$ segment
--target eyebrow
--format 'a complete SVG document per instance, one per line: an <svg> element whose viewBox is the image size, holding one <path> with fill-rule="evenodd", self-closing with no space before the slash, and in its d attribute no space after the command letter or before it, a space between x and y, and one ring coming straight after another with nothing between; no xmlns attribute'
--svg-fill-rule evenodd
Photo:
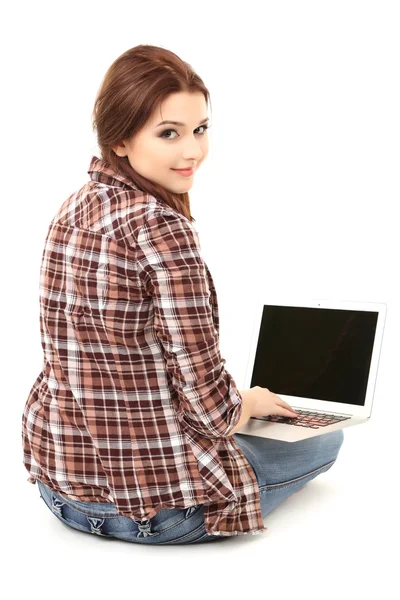
<svg viewBox="0 0 400 600"><path fill-rule="evenodd" d="M184 126L186 125L184 123L176 121L163 121L156 125L156 127L158 127L165 124L172 124L185 127ZM199 125L201 125L210 119L207 117L201 121Z"/></svg>

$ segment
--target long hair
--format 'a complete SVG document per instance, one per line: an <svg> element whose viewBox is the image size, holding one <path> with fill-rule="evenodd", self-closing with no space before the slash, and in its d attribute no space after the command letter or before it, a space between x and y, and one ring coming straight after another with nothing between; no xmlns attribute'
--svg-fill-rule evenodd
<svg viewBox="0 0 400 600"><path fill-rule="evenodd" d="M162 100L172 93L181 92L203 92L207 104L211 104L209 91L190 65L182 60L171 51L153 45L139 45L128 50L115 60L106 73L97 94L92 115L93 132L97 130L97 141L102 157L114 170L128 176L139 189L160 199L190 220L194 221L190 211L189 193L174 193L142 176L133 169L127 157L119 157L111 147L124 140L129 139L142 128Z"/></svg>

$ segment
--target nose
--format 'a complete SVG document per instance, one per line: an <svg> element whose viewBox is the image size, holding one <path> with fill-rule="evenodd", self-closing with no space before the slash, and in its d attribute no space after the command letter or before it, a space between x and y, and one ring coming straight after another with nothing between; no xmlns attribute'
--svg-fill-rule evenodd
<svg viewBox="0 0 400 600"><path fill-rule="evenodd" d="M182 162L187 162L191 161L196 164L200 161L203 156L203 153L199 144L196 139L192 139L187 142L186 143L182 157Z"/></svg>

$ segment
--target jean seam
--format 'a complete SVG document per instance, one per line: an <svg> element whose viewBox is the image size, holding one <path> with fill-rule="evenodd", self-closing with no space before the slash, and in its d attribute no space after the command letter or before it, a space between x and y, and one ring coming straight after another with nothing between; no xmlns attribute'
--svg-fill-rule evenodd
<svg viewBox="0 0 400 600"><path fill-rule="evenodd" d="M204 523L201 523L197 528L190 532L178 538L177 538L163 542L159 542L158 544L160 545L164 545L169 544L172 542L180 542L193 535L200 531L204 525Z"/></svg>
<svg viewBox="0 0 400 600"><path fill-rule="evenodd" d="M329 463L318 468L306 474L294 479L288 481L275 484L269 484L264 486L260 486L259 491L266 491L270 489L277 489L285 487L307 478L321 471L327 467L334 464L335 460L334 460Z"/></svg>
<svg viewBox="0 0 400 600"><path fill-rule="evenodd" d="M94 510L94 512L85 509L80 507L78 507L71 503L71 500L67 498L61 494L58 494L60 498L62 498L65 503L72 509L88 517L97 518L101 519L104 518L117 518L121 516L119 513L109 513L105 511L98 511Z"/></svg>
<svg viewBox="0 0 400 600"><path fill-rule="evenodd" d="M115 519L119 517L122 517L122 515L113 513L102 513L96 512L94 513L89 511L83 510L73 505L71 505L68 501L64 502L72 509L85 516L98 519L111 518Z"/></svg>

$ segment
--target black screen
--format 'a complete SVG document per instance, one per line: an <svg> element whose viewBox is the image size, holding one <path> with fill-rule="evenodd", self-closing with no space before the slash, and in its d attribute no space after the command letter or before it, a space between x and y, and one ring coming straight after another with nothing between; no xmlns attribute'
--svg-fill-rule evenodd
<svg viewBox="0 0 400 600"><path fill-rule="evenodd" d="M270 306L265 304L258 339L253 372L250 387L257 386L265 387L277 394L318 399L337 403L364 406L369 373L378 316L378 312L317 308Z"/></svg>

